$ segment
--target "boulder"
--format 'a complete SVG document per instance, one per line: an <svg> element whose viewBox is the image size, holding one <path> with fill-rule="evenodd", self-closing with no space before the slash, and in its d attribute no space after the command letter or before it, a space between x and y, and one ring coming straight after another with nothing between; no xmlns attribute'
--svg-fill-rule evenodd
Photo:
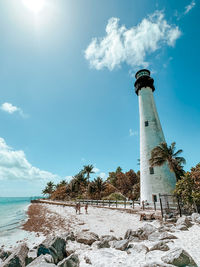
<svg viewBox="0 0 200 267"><path fill-rule="evenodd" d="M50 254L53 258L54 263L57 264L58 262L63 260L66 256L66 243L64 239L60 237L57 237L53 238L49 238L45 240L44 241L43 243L39 245L37 251L37 255L38 257L41 255Z"/></svg>
<svg viewBox="0 0 200 267"><path fill-rule="evenodd" d="M1 265L1 267L24 267L25 265L25 260L27 256L29 250L26 244L24 243L23 243L14 250L11 254Z"/></svg>
<svg viewBox="0 0 200 267"><path fill-rule="evenodd" d="M185 216L183 216L179 218L176 223L176 226L183 225L185 225L187 227L191 227L192 225L188 218Z"/></svg>
<svg viewBox="0 0 200 267"><path fill-rule="evenodd" d="M112 235L103 235L102 237L101 235L100 241L109 241L107 242L113 241L118 239L114 236Z"/></svg>
<svg viewBox="0 0 200 267"><path fill-rule="evenodd" d="M179 224L181 225L177 225L176 228L175 226L176 230L187 231L188 229L188 227L184 224Z"/></svg>
<svg viewBox="0 0 200 267"><path fill-rule="evenodd" d="M168 245L166 243L168 242L164 241L160 241L158 242L151 247L150 248L149 250L151 251L155 250L168 251L169 249Z"/></svg>
<svg viewBox="0 0 200 267"><path fill-rule="evenodd" d="M0 249L0 258L3 262L4 261L13 253L11 251L7 251L3 249Z"/></svg>
<svg viewBox="0 0 200 267"><path fill-rule="evenodd" d="M128 229L125 234L124 239L131 239L131 237L133 237L136 232L136 231L131 230L133 229Z"/></svg>
<svg viewBox="0 0 200 267"><path fill-rule="evenodd" d="M25 260L26 265L28 265L29 264L37 258L37 249L33 249L29 250L29 251Z"/></svg>
<svg viewBox="0 0 200 267"><path fill-rule="evenodd" d="M60 262L59 262L57 266L62 267L79 267L80 263L78 256L79 255L73 254L68 257L64 259Z"/></svg>
<svg viewBox="0 0 200 267"><path fill-rule="evenodd" d="M82 243L88 245L92 245L94 242L99 240L98 234L97 236L95 233L91 232L81 232L77 234L76 239L77 242Z"/></svg>
<svg viewBox="0 0 200 267"><path fill-rule="evenodd" d="M175 266L182 267L189 266L194 267L198 267L197 265L192 258L186 251L181 248L174 248L174 249L161 258L165 263L174 265Z"/></svg>
<svg viewBox="0 0 200 267"><path fill-rule="evenodd" d="M142 244L129 244L128 246L128 250L131 251L141 254L141 253L146 254L148 251L149 253L149 248L146 246Z"/></svg>
<svg viewBox="0 0 200 267"><path fill-rule="evenodd" d="M193 213L191 216L193 222L198 223L200 224L200 214L198 213Z"/></svg>
<svg viewBox="0 0 200 267"><path fill-rule="evenodd" d="M62 235L61 237L66 241L71 240L71 241L75 241L75 237L74 232L70 231L72 232L67 232L67 233Z"/></svg>
<svg viewBox="0 0 200 267"><path fill-rule="evenodd" d="M92 243L96 245L94 246L98 248L98 249L105 248L110 248L110 245L108 240L99 240L101 241L97 241L94 243Z"/></svg>
<svg viewBox="0 0 200 267"><path fill-rule="evenodd" d="M133 241L143 240L148 239L149 235L150 235L156 231L157 231L157 228L156 227L152 225L147 223L143 227L139 228L135 231L131 230L132 229L127 230L125 234L124 239L127 239Z"/></svg>
<svg viewBox="0 0 200 267"><path fill-rule="evenodd" d="M140 266L142 267L173 267L174 265L164 263L160 262L151 262L149 263L145 263L145 265Z"/></svg>
<svg viewBox="0 0 200 267"><path fill-rule="evenodd" d="M47 254L48 255L41 255L29 264L26 266L31 267L55 267L56 265L52 263L53 259L52 256Z"/></svg>
<svg viewBox="0 0 200 267"><path fill-rule="evenodd" d="M169 240L173 239L177 239L177 237L173 235L166 232L165 232L161 233L161 235L159 236L159 240L166 240L169 239L167 240L171 239Z"/></svg>
<svg viewBox="0 0 200 267"><path fill-rule="evenodd" d="M118 250L122 250L123 251L127 249L128 248L129 240L121 240L117 241L111 241L113 242L112 247Z"/></svg>
<svg viewBox="0 0 200 267"><path fill-rule="evenodd" d="M161 233L157 231L155 232L154 232L148 236L148 240L152 242L157 241L158 241L161 234Z"/></svg>

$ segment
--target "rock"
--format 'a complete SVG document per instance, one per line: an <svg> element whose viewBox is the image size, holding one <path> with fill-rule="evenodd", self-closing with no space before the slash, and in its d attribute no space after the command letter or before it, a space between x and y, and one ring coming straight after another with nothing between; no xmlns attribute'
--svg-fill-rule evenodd
<svg viewBox="0 0 200 267"><path fill-rule="evenodd" d="M128 248L129 240L121 240L119 241L113 241L113 248L115 248L115 249L124 251L125 250Z"/></svg>
<svg viewBox="0 0 200 267"><path fill-rule="evenodd" d="M67 233L62 235L61 237L66 241L71 240L71 241L75 241L75 237L74 232L70 231L72 232L67 232Z"/></svg>
<svg viewBox="0 0 200 267"><path fill-rule="evenodd" d="M13 253L11 251L7 251L2 249L0 249L0 260L1 258L3 262L4 261Z"/></svg>
<svg viewBox="0 0 200 267"><path fill-rule="evenodd" d="M26 265L28 265L29 264L37 258L37 249L33 249L29 251L25 260Z"/></svg>
<svg viewBox="0 0 200 267"><path fill-rule="evenodd" d="M76 237L76 241L80 243L82 243L88 245L92 245L94 242L99 240L98 234L97 236L95 233L89 232L80 232Z"/></svg>
<svg viewBox="0 0 200 267"><path fill-rule="evenodd" d="M79 255L73 254L68 257L64 259L60 262L59 262L57 266L62 267L79 267L80 263L78 256Z"/></svg>
<svg viewBox="0 0 200 267"><path fill-rule="evenodd" d="M54 263L56 264L60 261L61 261L65 258L66 254L66 243L64 239L60 237L56 237L54 238L47 238L43 243L39 245L37 250L37 254L38 258L40 255L50 254L53 258Z"/></svg>
<svg viewBox="0 0 200 267"><path fill-rule="evenodd" d="M27 256L29 250L26 244L24 243L23 243L14 250L11 254L1 265L1 267L24 267L25 265L25 260Z"/></svg>
<svg viewBox="0 0 200 267"><path fill-rule="evenodd" d="M118 239L114 236L112 235L103 235L102 237L101 235L100 241L109 241L107 242L113 241Z"/></svg>
<svg viewBox="0 0 200 267"><path fill-rule="evenodd" d="M129 252L130 250L140 254L142 253L145 254L148 252L149 252L149 248L146 246L142 244L129 244L128 247Z"/></svg>
<svg viewBox="0 0 200 267"><path fill-rule="evenodd" d="M110 246L109 241L105 240L99 240L101 241L97 241L93 244L95 244L95 247L99 248L97 249L106 248L110 248Z"/></svg>
<svg viewBox="0 0 200 267"><path fill-rule="evenodd" d="M169 249L168 245L165 243L168 243L164 241L160 241L158 242L152 246L149 250L151 251L155 250L168 251Z"/></svg>
<svg viewBox="0 0 200 267"><path fill-rule="evenodd" d="M164 233L161 233L160 237L159 235L159 240L173 239L177 239L177 237L173 235L166 232L162 232Z"/></svg>
<svg viewBox="0 0 200 267"><path fill-rule="evenodd" d="M183 225L187 226L185 227L190 227L193 225L191 223L186 216L183 216L179 218L176 223L176 226Z"/></svg>
<svg viewBox="0 0 200 267"><path fill-rule="evenodd" d="M125 234L124 239L127 239L133 241L133 240L135 241L148 239L148 236L155 232L157 229L156 227L152 225L147 223L143 227L139 228L135 231L131 230L132 229L127 230Z"/></svg>
<svg viewBox="0 0 200 267"><path fill-rule="evenodd" d="M197 265L192 258L186 251L181 248L175 248L167 254L161 258L165 263L170 264L181 267L188 266L194 267L198 267Z"/></svg>
<svg viewBox="0 0 200 267"><path fill-rule="evenodd" d="M153 242L158 240L161 234L162 233L155 231L157 232L154 232L148 236L148 240Z"/></svg>
<svg viewBox="0 0 200 267"><path fill-rule="evenodd" d="M140 266L143 267L171 267L172 266L173 267L174 265L162 263L163 262L152 262L150 263L145 263L147 264Z"/></svg>
<svg viewBox="0 0 200 267"><path fill-rule="evenodd" d="M198 213L193 213L191 216L193 222L199 223L200 225L200 214Z"/></svg>
<svg viewBox="0 0 200 267"><path fill-rule="evenodd" d="M26 266L31 267L52 267L56 266L55 264L51 263L53 260L52 256L50 255L41 255L29 264Z"/></svg>
<svg viewBox="0 0 200 267"><path fill-rule="evenodd" d="M134 234L136 232L130 229L128 229L125 234L124 239L130 239Z"/></svg>
<svg viewBox="0 0 200 267"><path fill-rule="evenodd" d="M186 225L184 224L179 224L181 225L177 225L176 228L175 226L176 230L187 231L188 229Z"/></svg>

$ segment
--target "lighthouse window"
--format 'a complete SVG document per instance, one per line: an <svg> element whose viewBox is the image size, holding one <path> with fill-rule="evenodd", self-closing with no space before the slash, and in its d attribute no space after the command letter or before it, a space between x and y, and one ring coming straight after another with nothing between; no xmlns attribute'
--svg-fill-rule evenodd
<svg viewBox="0 0 200 267"><path fill-rule="evenodd" d="M145 121L145 126L146 128L149 124L149 122L147 121Z"/></svg>
<svg viewBox="0 0 200 267"><path fill-rule="evenodd" d="M150 174L154 174L154 168L152 167L149 168Z"/></svg>

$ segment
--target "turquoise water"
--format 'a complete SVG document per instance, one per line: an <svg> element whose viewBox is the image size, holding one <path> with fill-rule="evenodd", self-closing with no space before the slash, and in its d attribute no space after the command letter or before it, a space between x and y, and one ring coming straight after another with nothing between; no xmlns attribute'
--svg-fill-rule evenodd
<svg viewBox="0 0 200 267"><path fill-rule="evenodd" d="M21 225L26 218L26 211L30 203L31 199L30 197L0 197L0 237L9 235L16 231L16 230L20 228Z"/></svg>

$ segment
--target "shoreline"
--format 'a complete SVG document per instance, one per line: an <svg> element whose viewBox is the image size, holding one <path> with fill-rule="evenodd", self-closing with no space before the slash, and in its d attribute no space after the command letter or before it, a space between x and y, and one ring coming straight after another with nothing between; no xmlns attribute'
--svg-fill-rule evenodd
<svg viewBox="0 0 200 267"><path fill-rule="evenodd" d="M23 234L15 237L17 241L13 244L13 248L21 243L26 242L30 250L42 243L46 237L52 237L65 236L67 233L72 232L77 236L81 233L90 233L92 232L96 234L100 237L108 235L116 237L118 240L123 239L126 232L129 228L134 231L148 223L157 228L163 225L160 221L156 220L151 222L140 221L140 214L129 213L125 210L118 210L93 207L89 206L88 215L82 206L81 214L76 214L74 207L36 203L32 203L28 208L27 213L28 219L19 230ZM200 225L195 224L186 231L174 231L171 233L177 237L173 243L173 247L181 247L187 251L192 256L200 267L200 252L198 249L200 246ZM69 241L68 245L76 248L79 255L83 263L85 255L90 255L93 262L97 261L94 255L99 255L99 264L101 261L101 256L104 257L104 250L98 250L94 247L90 248L86 246L79 246L78 243ZM118 251L112 248L105 249L105 253L111 253L113 262L124 259L129 261L129 257L126 252ZM147 240L141 243L149 247L153 244ZM105 266L108 259L104 258ZM92 266L99 267L98 263ZM156 256L153 253L152 256ZM85 266L84 264L80 266Z"/></svg>

